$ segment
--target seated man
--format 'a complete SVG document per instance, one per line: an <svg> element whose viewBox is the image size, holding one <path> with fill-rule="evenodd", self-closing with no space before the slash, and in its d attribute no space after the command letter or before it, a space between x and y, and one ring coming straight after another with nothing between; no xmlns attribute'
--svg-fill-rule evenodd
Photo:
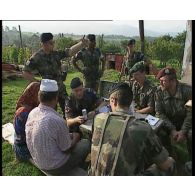
<svg viewBox="0 0 195 195"><path fill-rule="evenodd" d="M157 77L160 81L160 85L157 89L155 93L155 106L156 116L160 118L164 121L163 128L161 132L159 132L159 136L161 137L161 141L165 144L163 144L169 151L169 153L172 153L171 141L172 140L168 137L171 136L173 142L177 142L180 141L181 137L182 136L184 132L188 132L188 125L187 125L191 119L189 118L191 117L188 113L186 109L185 105L192 97L192 87L186 84L182 83L177 80L176 73L175 69L174 69L170 67L166 67L166 68L161 69L158 74Z"/></svg>
<svg viewBox="0 0 195 195"><path fill-rule="evenodd" d="M84 123L85 121L82 111L85 108L88 114L88 115L92 115L96 114L91 112L95 110L101 103L101 100L97 98L96 94L95 93L92 89L86 88L83 87L83 84L81 80L77 77L72 79L70 86L72 90L72 92L69 99L66 103L65 110L66 118L68 127L70 128L70 132L77 132L81 133L79 129L79 125Z"/></svg>
<svg viewBox="0 0 195 195"><path fill-rule="evenodd" d="M135 105L135 111L142 114L154 114L154 109L155 105L154 100L154 96L155 86L147 79L146 78L145 68L144 61L139 61L141 62L137 62L129 71L134 80L133 82L130 82L130 86L132 90L133 94L133 98Z"/></svg>
<svg viewBox="0 0 195 195"><path fill-rule="evenodd" d="M54 175L65 175L76 167L81 166L90 150L90 144L88 140L80 140L80 134L76 133L69 134L68 128L63 118L57 113L55 109L58 101L58 86L55 80L44 79L41 81L40 90L38 96L40 102L39 106L32 110L28 117L26 124L26 139L28 148L33 159L36 165L41 169L47 173Z"/></svg>
<svg viewBox="0 0 195 195"><path fill-rule="evenodd" d="M154 132L148 124L144 121L137 119L133 116L128 114L128 110L132 100L133 95L127 83L120 83L113 87L110 93L110 103L113 112L107 113L102 113L95 116L93 127L92 145L91 152L91 164L90 175L149 175L147 168L154 163L156 164L156 170L153 174L156 172L156 175L160 174L162 170L165 175L172 175L174 168L174 161L169 155L167 151L161 144L158 138Z"/></svg>
<svg viewBox="0 0 195 195"><path fill-rule="evenodd" d="M26 140L25 127L26 121L30 112L33 108L37 107L39 103L38 98L38 92L40 87L40 83L38 82L31 82L26 88L22 94L19 98L16 105L16 110L13 123L15 131L14 138L14 151L16 155L16 158L20 161L27 160L31 157L28 149L26 144Z"/></svg>

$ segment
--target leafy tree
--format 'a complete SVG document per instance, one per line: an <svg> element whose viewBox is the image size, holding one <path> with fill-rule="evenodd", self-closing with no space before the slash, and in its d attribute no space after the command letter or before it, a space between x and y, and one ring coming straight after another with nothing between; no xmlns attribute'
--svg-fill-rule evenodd
<svg viewBox="0 0 195 195"><path fill-rule="evenodd" d="M13 45L12 47L11 45L10 52L10 59L12 63L17 63L18 61L18 50L16 46L17 45Z"/></svg>
<svg viewBox="0 0 195 195"><path fill-rule="evenodd" d="M60 39L59 37L56 41L56 49L61 50L65 50L63 49L68 48L72 46L77 43L77 41L72 39L73 38L67 37L69 38L65 37L61 37Z"/></svg>
<svg viewBox="0 0 195 195"><path fill-rule="evenodd" d="M121 49L120 45L115 44L111 43L106 43L102 48L102 50L101 50L103 54L108 53L122 53L122 49Z"/></svg>

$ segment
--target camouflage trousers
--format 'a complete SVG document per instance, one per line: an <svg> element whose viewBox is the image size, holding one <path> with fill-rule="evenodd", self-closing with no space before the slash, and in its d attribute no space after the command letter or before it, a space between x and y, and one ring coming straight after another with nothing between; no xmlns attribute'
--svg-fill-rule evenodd
<svg viewBox="0 0 195 195"><path fill-rule="evenodd" d="M65 120L65 103L66 99L68 96L68 94L66 90L66 86L62 83L64 82L59 82L61 83L58 83L59 90L58 101L60 107L63 113L63 117Z"/></svg>

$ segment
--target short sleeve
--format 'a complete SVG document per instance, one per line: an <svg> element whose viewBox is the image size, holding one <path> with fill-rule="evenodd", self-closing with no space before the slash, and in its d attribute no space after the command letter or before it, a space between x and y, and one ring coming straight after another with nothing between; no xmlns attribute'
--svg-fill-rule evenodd
<svg viewBox="0 0 195 195"><path fill-rule="evenodd" d="M82 60L83 58L83 52L82 51L78 51L80 52L76 53L74 58L77 60Z"/></svg>
<svg viewBox="0 0 195 195"><path fill-rule="evenodd" d="M24 67L23 71L32 72L37 72L38 70L37 71L38 65L38 63L36 59L33 58L35 57L31 57L26 63L25 67Z"/></svg>

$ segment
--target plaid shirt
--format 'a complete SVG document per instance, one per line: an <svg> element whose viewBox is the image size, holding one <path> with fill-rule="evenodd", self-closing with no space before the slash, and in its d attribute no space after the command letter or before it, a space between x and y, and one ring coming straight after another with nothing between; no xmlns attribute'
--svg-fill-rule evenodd
<svg viewBox="0 0 195 195"><path fill-rule="evenodd" d="M64 120L53 108L40 104L39 106L32 110L29 115L26 124L26 140L28 148L33 159L40 169L46 170L50 170L58 168L65 164L69 157L69 154L65 153L66 150L70 148L71 144L71 140L68 128Z"/></svg>

